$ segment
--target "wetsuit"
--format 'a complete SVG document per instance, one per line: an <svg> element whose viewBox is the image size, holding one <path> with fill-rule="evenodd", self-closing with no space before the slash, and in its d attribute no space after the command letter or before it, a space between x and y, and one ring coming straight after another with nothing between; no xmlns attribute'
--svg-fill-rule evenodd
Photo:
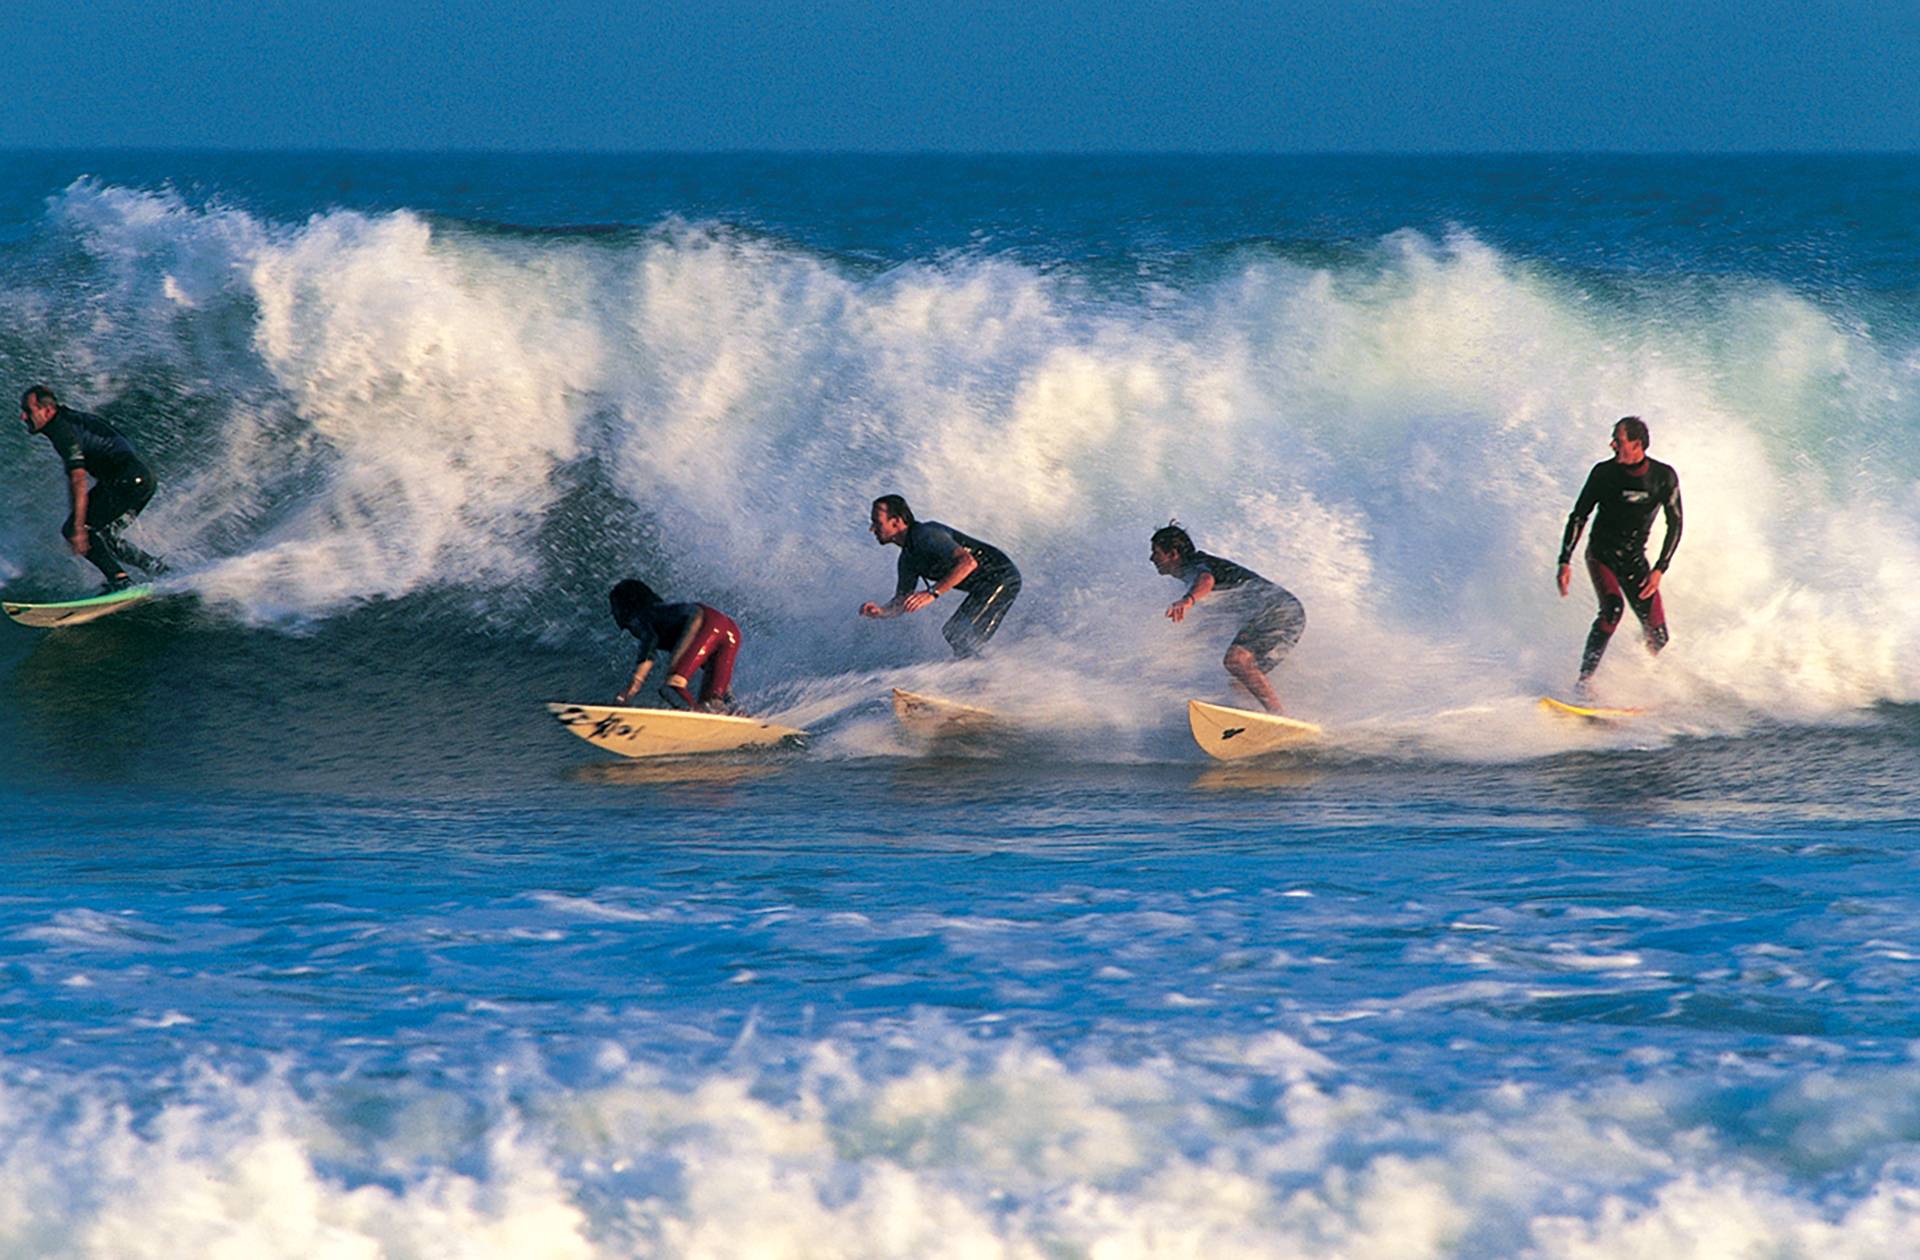
<svg viewBox="0 0 1920 1260"><path fill-rule="evenodd" d="M966 592L966 599L945 624L942 632L957 657L972 657L995 634L1021 587L1021 575L1008 557L997 548L937 522L919 521L907 528L897 566L896 603L912 592L919 580L934 586L952 572L963 549L974 557L977 568L953 588Z"/></svg>
<svg viewBox="0 0 1920 1260"><path fill-rule="evenodd" d="M1649 650L1657 654L1670 638L1659 591L1644 600L1638 593L1651 574L1644 554L1656 512L1665 512L1665 539L1653 569L1665 573L1681 538L1683 519L1677 475L1672 467L1649 457L1630 467L1610 459L1594 466L1567 522L1558 563L1568 565L1589 514L1597 510L1585 557L1599 605L1582 657L1580 677L1583 682L1594 673L1626 606L1631 606L1641 624Z"/></svg>
<svg viewBox="0 0 1920 1260"><path fill-rule="evenodd" d="M1243 621L1230 646L1245 648L1255 659L1262 672L1271 671L1297 643L1305 627L1304 607L1291 592L1239 564L1197 551L1187 557L1181 570L1173 576L1187 583L1189 596L1202 573L1211 574L1214 581L1212 596L1220 601L1218 607Z"/></svg>
<svg viewBox="0 0 1920 1260"><path fill-rule="evenodd" d="M60 455L67 470L84 469L93 479L86 514L90 545L85 557L111 581L125 577L119 551L142 568L154 573L161 567L155 559L117 537L149 502L155 490L154 476L128 441L101 418L61 406L40 431ZM61 527L62 537L70 537L75 526L71 512Z"/></svg>
<svg viewBox="0 0 1920 1260"><path fill-rule="evenodd" d="M701 705L730 697L730 682L741 637L737 624L727 615L707 605L694 603L654 604L620 623L640 643L642 656L673 649L696 616L701 617L701 628L687 645L667 666L667 675L690 679L695 671L705 668L706 672L699 697ZM682 689L677 689L681 698L692 704L694 699Z"/></svg>

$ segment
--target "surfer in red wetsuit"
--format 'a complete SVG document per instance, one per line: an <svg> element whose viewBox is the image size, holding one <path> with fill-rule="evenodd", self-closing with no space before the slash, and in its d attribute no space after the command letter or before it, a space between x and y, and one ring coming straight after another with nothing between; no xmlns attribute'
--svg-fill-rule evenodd
<svg viewBox="0 0 1920 1260"><path fill-rule="evenodd" d="M734 705L729 685L741 637L737 624L723 612L702 603L666 603L642 581L627 578L614 586L608 594L614 621L639 641L639 657L630 683L614 699L624 705L637 693L651 671L656 652L668 652L668 677L658 693L669 706L709 712L731 712ZM691 676L704 668L705 675L698 700L687 690Z"/></svg>
<svg viewBox="0 0 1920 1260"><path fill-rule="evenodd" d="M1614 458L1594 465L1566 523L1556 581L1562 598L1570 592L1572 554L1590 513L1598 511L1584 558L1600 605L1582 655L1577 691L1583 697L1626 607L1630 606L1641 624L1648 650L1656 655L1670 639L1659 588L1680 540L1683 521L1677 474L1673 468L1646 455L1650 439L1647 426L1639 417L1627 416L1615 423L1611 442ZM1658 559L1650 569L1645 554L1655 513L1665 513L1665 535Z"/></svg>

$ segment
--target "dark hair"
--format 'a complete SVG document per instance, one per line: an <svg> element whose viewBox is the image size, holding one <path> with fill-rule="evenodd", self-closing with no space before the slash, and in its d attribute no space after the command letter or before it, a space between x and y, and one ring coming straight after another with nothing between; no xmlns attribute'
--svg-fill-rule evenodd
<svg viewBox="0 0 1920 1260"><path fill-rule="evenodd" d="M1644 447L1650 446L1650 437L1647 425L1639 416L1624 416L1614 426L1626 439L1637 443Z"/></svg>
<svg viewBox="0 0 1920 1260"><path fill-rule="evenodd" d="M1178 524L1177 520L1171 520L1168 524L1156 530L1151 538L1151 544L1158 549L1172 552L1184 562L1195 554L1196 548L1187 532Z"/></svg>
<svg viewBox="0 0 1920 1260"><path fill-rule="evenodd" d="M633 617L662 602L661 598L641 580L629 578L618 582L609 592L611 610L615 621L624 628Z"/></svg>
<svg viewBox="0 0 1920 1260"><path fill-rule="evenodd" d="M43 385L34 385L25 390L21 397L20 405L23 410L27 408L30 400L38 402L44 405L58 405L58 399L50 388Z"/></svg>
<svg viewBox="0 0 1920 1260"><path fill-rule="evenodd" d="M884 508L887 514L911 526L917 522L912 510L903 497L897 494L885 494L873 500L872 509Z"/></svg>

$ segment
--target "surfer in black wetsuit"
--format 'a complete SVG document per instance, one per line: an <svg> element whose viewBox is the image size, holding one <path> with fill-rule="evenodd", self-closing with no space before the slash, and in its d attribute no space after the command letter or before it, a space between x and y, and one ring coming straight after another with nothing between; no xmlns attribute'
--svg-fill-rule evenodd
<svg viewBox="0 0 1920 1260"><path fill-rule="evenodd" d="M50 388L35 385L22 393L21 418L29 431L45 435L62 459L68 472L71 510L60 531L76 555L86 558L103 574L111 591L132 585L121 555L151 575L164 571L164 564L118 537L150 500L156 487L153 474L127 440L101 418L61 406Z"/></svg>
<svg viewBox="0 0 1920 1260"><path fill-rule="evenodd" d="M1649 652L1658 654L1669 638L1660 591L1661 582L1680 541L1683 521L1680 491L1675 469L1646 455L1650 439L1646 424L1638 417L1628 416L1615 423L1611 444L1615 456L1594 466L1567 520L1556 579L1562 598L1570 592L1572 553L1590 514L1597 510L1585 560L1600 604L1582 655L1577 691L1584 695L1626 606L1631 606L1642 627ZM1665 512L1665 537L1656 563L1649 570L1645 552L1656 512Z"/></svg>
<svg viewBox="0 0 1920 1260"><path fill-rule="evenodd" d="M707 712L733 713L730 683L741 638L737 624L724 612L700 603L667 603L639 579L625 579L608 592L613 620L640 642L638 658L630 683L614 699L623 706L637 693L651 671L656 653L668 653L668 675L658 694L672 707ZM690 677L704 669L705 675L698 700L688 691Z"/></svg>
<svg viewBox="0 0 1920 1260"><path fill-rule="evenodd" d="M891 493L873 500L869 528L880 544L901 546L895 595L887 604L863 603L859 613L866 618L890 618L916 611L957 588L967 596L942 629L956 657L973 657L996 632L1021 588L1021 574L1001 550L937 522L918 521L903 497ZM927 583L927 590L914 589L921 580Z"/></svg>
<svg viewBox="0 0 1920 1260"><path fill-rule="evenodd" d="M1154 532L1150 541L1150 559L1158 572L1189 584L1186 593L1166 610L1166 617L1179 624L1199 602L1210 598L1241 623L1222 661L1226 671L1270 713L1282 713L1282 703L1267 677L1299 640L1305 625L1304 607L1289 591L1241 565L1198 551L1187 532L1174 521Z"/></svg>

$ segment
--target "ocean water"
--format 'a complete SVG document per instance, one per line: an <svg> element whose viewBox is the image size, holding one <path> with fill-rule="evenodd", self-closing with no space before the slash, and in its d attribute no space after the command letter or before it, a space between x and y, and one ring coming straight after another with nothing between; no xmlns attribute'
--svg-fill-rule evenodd
<svg viewBox="0 0 1920 1260"><path fill-rule="evenodd" d="M0 153L0 374L105 414L140 444L162 483L134 538L177 564L177 597L56 634L0 625L0 1255L45 1257L1549 1257L1555 1259L1910 1256L1920 1225L1920 158L1331 158L487 157ZM540 703L608 698L632 667L603 591L629 573L742 622L741 699L813 732L804 751L658 764L617 762L558 729ZM1623 626L1599 677L1604 697L1649 713L1617 728L1552 720L1533 700L1569 684L1593 607L1552 589L1563 518L1617 415L1640 413L1684 486L1688 527L1665 589L1675 640L1656 662ZM1219 624L1161 616L1178 589L1147 564L1147 534L1176 515L1202 543L1294 589L1310 619L1276 686L1329 736L1312 752L1251 766L1209 763L1184 731L1185 698L1228 700ZM1028 582L989 656L952 663L930 615L863 623L858 604L891 593L892 556L864 532L867 500L887 490L1010 551ZM10 598L78 595L92 582L57 537L65 490L44 441L0 437L0 580ZM1013 729L961 747L915 742L886 708L895 685L995 706Z"/></svg>

